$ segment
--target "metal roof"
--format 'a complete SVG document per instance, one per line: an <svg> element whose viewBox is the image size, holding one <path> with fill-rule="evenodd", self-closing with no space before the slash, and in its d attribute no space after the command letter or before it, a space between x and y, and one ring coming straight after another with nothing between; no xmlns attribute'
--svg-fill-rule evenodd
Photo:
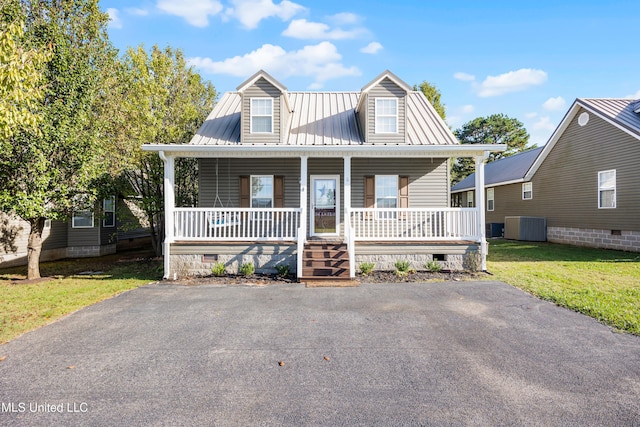
<svg viewBox="0 0 640 427"><path fill-rule="evenodd" d="M356 109L361 93L357 92L288 92L287 94L292 111L289 124L284 124L286 133L283 145L301 146L310 145L322 146L351 145L361 145L365 143L357 121ZM407 137L405 145L455 145L459 144L452 132L440 118L426 98L421 92L409 92L407 96ZM193 145L236 145L240 143L241 97L238 92L226 92L189 143Z"/></svg>
<svg viewBox="0 0 640 427"><path fill-rule="evenodd" d="M640 139L640 114L633 111L638 107L638 100L628 99L600 99L578 98L576 102L586 108L594 111L605 119L608 119L626 130Z"/></svg>
<svg viewBox="0 0 640 427"><path fill-rule="evenodd" d="M510 182L522 181L527 172L544 147L529 150L489 163L485 165L485 188ZM452 187L452 192L456 192L470 190L475 188L475 173L473 173Z"/></svg>

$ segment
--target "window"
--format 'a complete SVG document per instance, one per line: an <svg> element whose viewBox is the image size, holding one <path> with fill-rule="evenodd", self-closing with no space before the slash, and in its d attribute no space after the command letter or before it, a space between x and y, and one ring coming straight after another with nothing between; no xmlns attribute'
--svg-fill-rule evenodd
<svg viewBox="0 0 640 427"><path fill-rule="evenodd" d="M115 227L115 197L113 196L103 200L103 216L104 214L103 223L103 227Z"/></svg>
<svg viewBox="0 0 640 427"><path fill-rule="evenodd" d="M80 210L73 213L72 222L72 228L92 228L94 221L93 212L90 210Z"/></svg>
<svg viewBox="0 0 640 427"><path fill-rule="evenodd" d="M532 184L531 182L527 182L522 184L522 199L525 200L531 200L532 198Z"/></svg>
<svg viewBox="0 0 640 427"><path fill-rule="evenodd" d="M487 211L494 211L494 188L488 188L487 191Z"/></svg>
<svg viewBox="0 0 640 427"><path fill-rule="evenodd" d="M375 98L375 133L397 133L398 123L398 100L395 98Z"/></svg>
<svg viewBox="0 0 640 427"><path fill-rule="evenodd" d="M467 200L467 207L474 207L474 191L467 191L466 202Z"/></svg>
<svg viewBox="0 0 640 427"><path fill-rule="evenodd" d="M598 172L598 208L602 209L607 208L616 208L616 170L610 170L606 171L602 171Z"/></svg>
<svg viewBox="0 0 640 427"><path fill-rule="evenodd" d="M376 208L398 208L398 175L378 175L374 178L376 179L375 186Z"/></svg>
<svg viewBox="0 0 640 427"><path fill-rule="evenodd" d="M251 208L273 208L273 176L255 176L251 176Z"/></svg>
<svg viewBox="0 0 640 427"><path fill-rule="evenodd" d="M252 98L250 106L251 126L250 133L273 133L273 98Z"/></svg>

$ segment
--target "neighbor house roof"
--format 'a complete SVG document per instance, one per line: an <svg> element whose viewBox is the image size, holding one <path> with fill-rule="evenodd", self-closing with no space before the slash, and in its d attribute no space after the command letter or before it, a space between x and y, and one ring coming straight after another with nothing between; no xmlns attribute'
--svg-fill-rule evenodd
<svg viewBox="0 0 640 427"><path fill-rule="evenodd" d="M594 99L584 98L578 98L574 102L544 147L544 149L526 174L525 180L530 180L553 148L569 125L581 109L594 114L614 126L640 140L640 114L638 108L640 104L640 100L607 98Z"/></svg>
<svg viewBox="0 0 640 427"><path fill-rule="evenodd" d="M543 147L529 150L489 163L485 167L485 187L491 187L510 183L523 182L525 175L543 149ZM452 187L452 192L458 192L471 190L475 188L475 173L473 173Z"/></svg>
<svg viewBox="0 0 640 427"><path fill-rule="evenodd" d="M364 141L359 128L355 111L361 92L287 92L292 111L289 125L285 131L286 137L282 145L300 146L309 145L364 145ZM459 145L458 141L440 118L422 92L412 92L407 94L407 136L405 145ZM238 92L226 92L189 143L193 145L236 145L240 143L241 97Z"/></svg>

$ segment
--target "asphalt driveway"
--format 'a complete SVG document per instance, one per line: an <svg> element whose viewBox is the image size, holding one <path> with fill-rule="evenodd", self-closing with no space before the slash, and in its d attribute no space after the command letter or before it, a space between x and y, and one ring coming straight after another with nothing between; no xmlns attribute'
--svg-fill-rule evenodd
<svg viewBox="0 0 640 427"><path fill-rule="evenodd" d="M0 347L0 402L0 425L367 425L608 425L613 426L640 425L640 337L617 333L591 319L539 300L500 282L454 282L423 284L364 285L358 288L305 288L300 285L257 287L236 287L148 285L87 308Z"/></svg>

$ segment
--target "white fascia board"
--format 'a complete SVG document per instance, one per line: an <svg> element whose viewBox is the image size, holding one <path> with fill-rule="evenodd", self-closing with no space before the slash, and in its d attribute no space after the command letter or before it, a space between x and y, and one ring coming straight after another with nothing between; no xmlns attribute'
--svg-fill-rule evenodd
<svg viewBox="0 0 640 427"><path fill-rule="evenodd" d="M525 182L526 181L522 178L518 178L518 179L507 181L488 184L485 184L485 189L499 187L501 186L513 184ZM475 186L469 186L471 187L467 187L460 189L452 191L452 194L464 192L475 189Z"/></svg>
<svg viewBox="0 0 640 427"><path fill-rule="evenodd" d="M420 157L465 157L484 156L491 152L501 152L507 149L506 144L471 144L449 145L414 145L410 146L388 145L369 145L315 146L263 145L227 145L223 146L207 145L165 144L146 144L142 146L143 151L163 151L166 156L185 157L287 157L293 158L303 156L332 158L348 156L365 158L374 157L391 157L395 158Z"/></svg>

